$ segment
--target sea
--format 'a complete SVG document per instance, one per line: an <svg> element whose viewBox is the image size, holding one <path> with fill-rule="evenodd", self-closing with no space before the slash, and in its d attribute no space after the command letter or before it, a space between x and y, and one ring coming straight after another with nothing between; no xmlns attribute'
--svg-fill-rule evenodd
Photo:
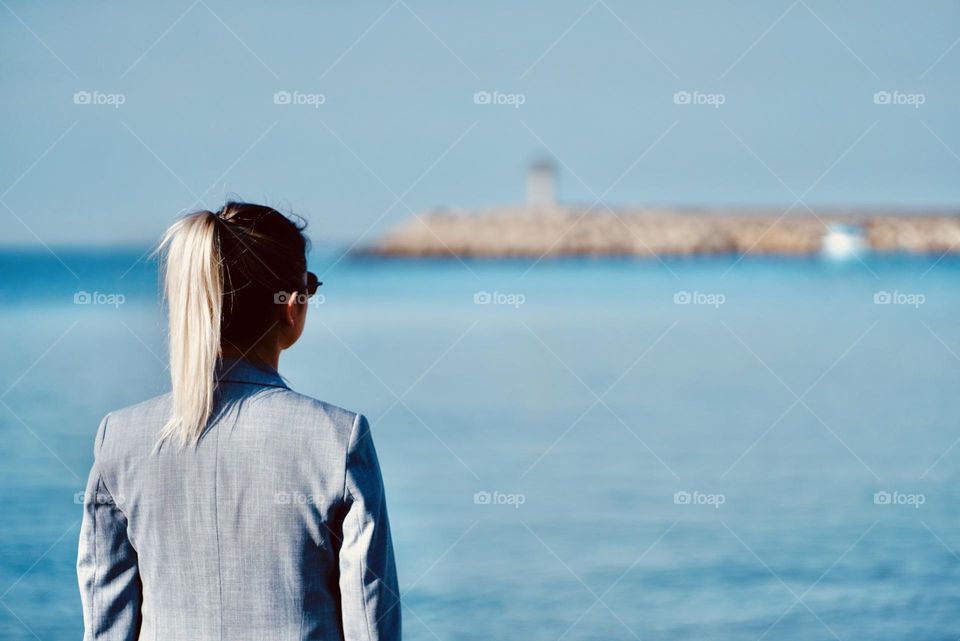
<svg viewBox="0 0 960 641"><path fill-rule="evenodd" d="M341 248L321 247L310 258L324 285L310 305L304 337L282 356L280 370L294 389L369 416L384 475L400 576L405 638L413 640L729 640L956 641L960 632L960 258L863 255L845 260L724 256L667 259L461 260L386 260L347 255ZM91 465L94 433L103 414L168 390L164 321L156 267L143 248L62 248L0 249L0 639L50 641L82 638L83 628L75 567L81 507L76 500Z"/></svg>

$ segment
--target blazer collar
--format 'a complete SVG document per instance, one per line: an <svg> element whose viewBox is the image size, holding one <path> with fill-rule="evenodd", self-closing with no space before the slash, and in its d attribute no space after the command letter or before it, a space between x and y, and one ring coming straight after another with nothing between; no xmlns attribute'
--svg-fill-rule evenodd
<svg viewBox="0 0 960 641"><path fill-rule="evenodd" d="M219 360L214 376L218 382L239 383L244 383L272 387L288 388L280 374L269 365L244 359L226 357Z"/></svg>

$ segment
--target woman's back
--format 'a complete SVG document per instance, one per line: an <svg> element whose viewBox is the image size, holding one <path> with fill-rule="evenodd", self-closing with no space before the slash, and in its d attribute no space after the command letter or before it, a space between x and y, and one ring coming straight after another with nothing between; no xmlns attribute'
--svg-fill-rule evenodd
<svg viewBox="0 0 960 641"><path fill-rule="evenodd" d="M169 412L169 394L106 416L97 435L95 463L88 488L79 565L86 617L102 629L99 638L200 641L206 639L254 640L372 638L392 638L400 631L397 585L379 469L367 422L363 417L290 391L277 374L243 361L226 361L218 373L218 403L212 423L195 448L158 447L158 436Z"/></svg>

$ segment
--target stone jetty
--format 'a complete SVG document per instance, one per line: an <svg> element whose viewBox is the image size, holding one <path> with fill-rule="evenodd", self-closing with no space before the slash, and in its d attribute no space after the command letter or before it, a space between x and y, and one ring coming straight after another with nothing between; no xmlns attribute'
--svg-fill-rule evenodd
<svg viewBox="0 0 960 641"><path fill-rule="evenodd" d="M384 257L523 257L618 256L651 257L727 254L803 256L821 253L826 237L838 229L857 238L858 246L871 253L960 254L960 211L916 212L881 210L818 210L814 213L799 207L792 211L736 209L599 208L531 204L474 210L452 209L429 211L415 216L387 232L359 252Z"/></svg>

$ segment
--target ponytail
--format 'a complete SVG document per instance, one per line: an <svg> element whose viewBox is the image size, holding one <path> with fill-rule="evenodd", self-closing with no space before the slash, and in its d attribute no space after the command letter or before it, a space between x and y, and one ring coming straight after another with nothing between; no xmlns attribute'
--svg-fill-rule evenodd
<svg viewBox="0 0 960 641"><path fill-rule="evenodd" d="M221 348L221 319L223 300L223 284L218 227L221 223L216 214L208 211L201 211L182 218L172 225L163 236L158 249L162 256L165 294L169 311L169 352L172 387L172 412L160 435L161 440L170 439L184 446L197 443L203 433L214 406L215 372Z"/></svg>

